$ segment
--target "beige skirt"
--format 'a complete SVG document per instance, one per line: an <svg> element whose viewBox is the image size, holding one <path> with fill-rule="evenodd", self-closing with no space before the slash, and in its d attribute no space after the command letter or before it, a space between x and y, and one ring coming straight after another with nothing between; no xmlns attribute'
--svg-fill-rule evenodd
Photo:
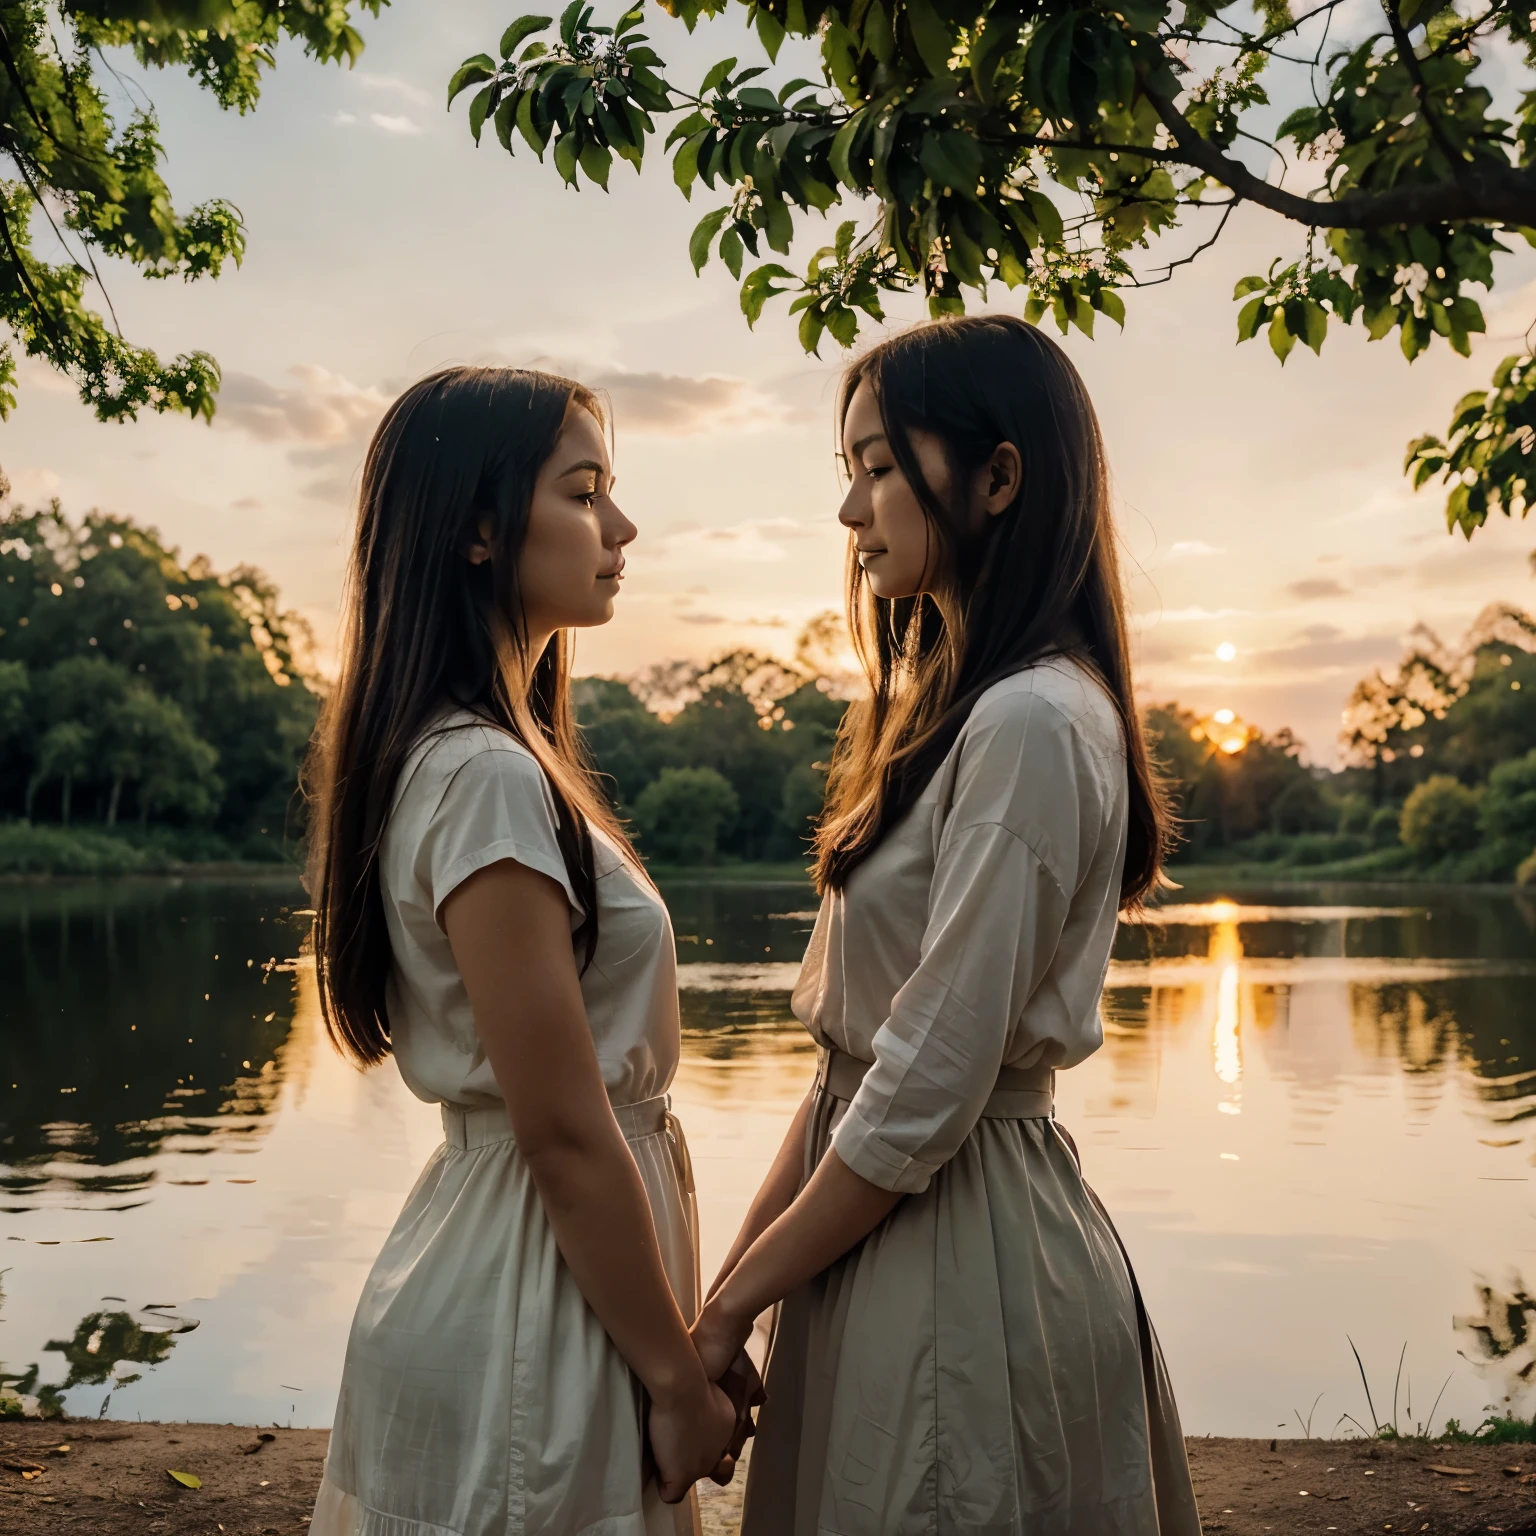
<svg viewBox="0 0 1536 1536"><path fill-rule="evenodd" d="M923 1194L907 1195L871 1236L779 1307L766 1374L767 1395L750 1463L741 1536L1198 1536L1200 1527L1177 1413L1157 1343L1122 1247L1106 1213L1082 1178L1072 1143L1052 1120L986 1117ZM847 1104L820 1088L807 1131L806 1178L822 1157Z"/></svg>
<svg viewBox="0 0 1536 1536"><path fill-rule="evenodd" d="M696 1536L697 1502L665 1506L643 1466L643 1392L567 1270L503 1107L464 1110L444 1105L445 1143L428 1163L368 1277L350 1334L336 1418L309 1536ZM647 1191L669 1280L684 1315L692 1319L698 1306L696 1205L682 1130L661 1098L614 1109Z"/></svg>

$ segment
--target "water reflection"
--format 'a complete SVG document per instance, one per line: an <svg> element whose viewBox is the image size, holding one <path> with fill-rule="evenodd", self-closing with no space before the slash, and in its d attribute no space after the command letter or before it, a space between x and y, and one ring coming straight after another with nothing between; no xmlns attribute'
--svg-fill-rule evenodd
<svg viewBox="0 0 1536 1536"><path fill-rule="evenodd" d="M1536 1214L1529 1200L1536 1127L1536 905L1501 896L1415 891L1390 895L1290 889L1165 904L1120 931L1104 997L1105 1049L1058 1081L1059 1103L1134 1254L1167 1347L1191 1430L1271 1435L1293 1405L1357 1390L1343 1333L1351 1331L1374 1366L1409 1345L1409 1365L1455 1379L1439 1412L1478 1416L1490 1393L1519 1392L1534 1381L1530 1276L1536 1263ZM327 1423L351 1309L370 1261L440 1132L433 1110L411 1099L390 1068L360 1077L325 1049L310 974L273 967L298 947L284 908L303 900L294 885L144 883L0 888L0 963L11 982L0 1001L0 1271L10 1288L0 1386L58 1393L72 1412L154 1416ZM711 1274L813 1073L813 1049L789 1011L789 993L814 917L805 887L691 883L666 888L678 936L684 1052L674 1091L698 1171L705 1272ZM203 1326L181 1342L139 1297L186 1306Z"/></svg>
<svg viewBox="0 0 1536 1536"><path fill-rule="evenodd" d="M280 1084L298 1065L283 1058L292 1018L292 985L270 984L297 941L282 916L292 886L144 881L0 887L0 974L7 976L0 1025L0 1211L16 1213L57 1197L102 1210L130 1210L158 1176L156 1158L168 1153L200 1154L221 1146L254 1150L268 1127Z"/></svg>

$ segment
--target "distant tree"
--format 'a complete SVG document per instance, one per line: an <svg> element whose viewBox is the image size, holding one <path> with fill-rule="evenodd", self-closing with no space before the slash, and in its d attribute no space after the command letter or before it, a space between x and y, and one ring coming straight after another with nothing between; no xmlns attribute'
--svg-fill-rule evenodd
<svg viewBox="0 0 1536 1536"><path fill-rule="evenodd" d="M40 512L14 510L0 520L0 699L25 684L26 711L10 734L0 727L0 812L35 814L42 786L64 783L66 762L72 797L89 783L103 819L115 823L128 796L140 818L209 823L229 838L274 838L282 832L296 785L297 764L314 721L317 697L310 685L307 632L300 620L284 614L272 584L248 566L220 575L201 557L187 564L148 527L98 513L73 522L55 505ZM76 724L86 733L65 732L42 751L49 732L64 724Z"/></svg>
<svg viewBox="0 0 1536 1536"><path fill-rule="evenodd" d="M38 0L0 0L4 72L0 79L0 147L17 179L0 179L0 322L26 354L41 358L69 380L102 420L132 419L143 409L212 416L220 371L209 354L197 350L164 364L154 352L129 342L85 302L88 283L101 284L97 255L134 263L149 278L218 276L225 264L242 260L246 236L239 210L217 198L179 215L160 170L164 157L153 107L142 99L126 123L117 122L95 72L99 64L112 73L107 48L127 48L143 66L182 67L224 107L249 112L258 101L262 72L274 66L279 38L293 38L320 60L355 62L364 45L349 21L357 10L376 15L389 0L71 0L55 6ZM10 345L0 340L0 420L15 405L16 359ZM32 221L38 214L65 255L56 264L32 249Z"/></svg>
<svg viewBox="0 0 1536 1536"><path fill-rule="evenodd" d="M1454 854L1467 852L1477 845L1479 833L1479 795L1449 775L1434 775L1416 787L1407 799L1401 815L1400 834L1403 845L1424 862L1432 862Z"/></svg>
<svg viewBox="0 0 1536 1536"><path fill-rule="evenodd" d="M648 708L629 683L619 678L579 678L573 689L582 735L602 774L609 780L612 797L621 810L631 808L640 794L669 761L668 725Z"/></svg>
<svg viewBox="0 0 1536 1536"><path fill-rule="evenodd" d="M1536 748L1524 756L1501 764L1492 770L1480 808L1481 827L1485 837L1507 841L1516 851L1519 859L1536 852Z"/></svg>
<svg viewBox="0 0 1536 1536"><path fill-rule="evenodd" d="M11 741L26 731L30 702L30 678L24 663L13 661L0 661L0 752Z"/></svg>
<svg viewBox="0 0 1536 1536"><path fill-rule="evenodd" d="M667 768L641 793L634 807L634 818L641 835L641 852L659 862L680 865L709 865L716 861L722 836L730 831L741 809L735 790L724 776L710 767Z"/></svg>
<svg viewBox="0 0 1536 1536"><path fill-rule="evenodd" d="M82 722L66 720L49 727L38 744L34 771L27 788L26 813L30 818L37 789L57 779L61 785L60 822L66 826L70 823L73 786L77 779L88 773L93 764L92 733Z"/></svg>
<svg viewBox="0 0 1536 1536"><path fill-rule="evenodd" d="M1458 645L1448 645L1423 625L1414 630L1406 655L1396 668L1371 674L1357 685L1346 706L1340 740L1350 762L1368 771L1376 804L1398 800L1431 774L1450 772L1468 782L1483 782L1496 765L1536 747L1536 617L1506 603L1486 607Z"/></svg>

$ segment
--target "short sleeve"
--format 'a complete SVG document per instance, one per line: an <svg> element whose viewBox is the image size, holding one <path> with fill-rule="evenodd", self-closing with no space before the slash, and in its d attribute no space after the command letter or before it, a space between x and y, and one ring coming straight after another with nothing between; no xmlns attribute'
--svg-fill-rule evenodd
<svg viewBox="0 0 1536 1536"><path fill-rule="evenodd" d="M875 1060L833 1138L840 1157L854 1172L882 1188L907 1193L922 1191L975 1127L1007 1055L1022 1055L1017 1025L1056 956L1081 871L1092 856L1100 823L1097 773L1081 755L1071 723L1049 703L1024 696L976 721L962 745L952 801L937 853L918 966L893 999L889 1015L873 1038ZM1058 1066L1061 1050L1046 1041L1038 1059Z"/></svg>
<svg viewBox="0 0 1536 1536"><path fill-rule="evenodd" d="M529 754L497 743L473 752L452 769L421 843L416 865L417 878L430 896L434 919L449 895L471 875L495 863L510 859L551 878L561 886L575 914L581 910L558 844L553 798L542 770Z"/></svg>

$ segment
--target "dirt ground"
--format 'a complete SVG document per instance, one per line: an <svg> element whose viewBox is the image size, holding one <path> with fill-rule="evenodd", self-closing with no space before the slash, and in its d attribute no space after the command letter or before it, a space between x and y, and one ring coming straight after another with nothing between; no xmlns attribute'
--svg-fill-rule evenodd
<svg viewBox="0 0 1536 1536"><path fill-rule="evenodd" d="M174 1536L296 1536L307 1523L324 1455L327 1432L187 1424L37 1423L0 1422L0 1532L7 1536L122 1536L126 1533ZM1536 1532L1536 1446L1484 1447L1335 1441L1194 1439L1188 1446L1206 1531L1245 1536L1392 1532L1452 1536ZM740 1516L740 1480L730 1490L701 1486L705 1536L732 1536ZM172 1471L192 1474L202 1486L186 1488L171 1477Z"/></svg>

